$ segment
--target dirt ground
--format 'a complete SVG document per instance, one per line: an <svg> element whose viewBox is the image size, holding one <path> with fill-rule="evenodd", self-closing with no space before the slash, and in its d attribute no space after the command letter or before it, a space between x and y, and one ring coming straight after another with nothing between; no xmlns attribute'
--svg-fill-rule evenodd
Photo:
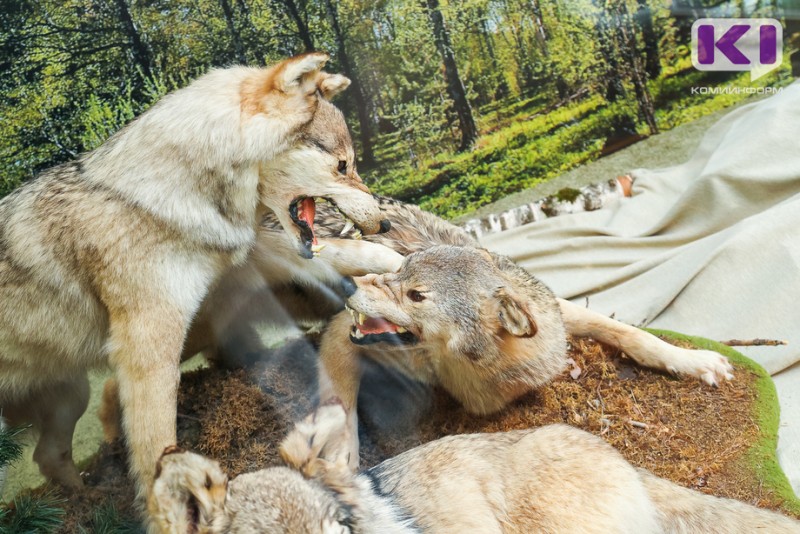
<svg viewBox="0 0 800 534"><path fill-rule="evenodd" d="M738 367L735 380L715 389L692 379L677 379L640 367L612 349L584 340L572 340L570 353L575 365L546 387L524 397L496 416L472 417L444 392L428 389L371 364L366 369L360 400L362 463L366 468L409 448L451 433L492 432L564 422L598 434L620 450L630 462L683 485L711 494L736 498L759 506L781 510L781 499L766 489L743 456L760 436L753 409L756 374ZM202 369L183 375L179 400L178 431L181 445L218 459L231 476L281 463L275 445L284 437L293 421L311 411L316 400L315 355L312 342L299 339L272 353L268 359L247 370ZM121 516L133 516L133 492L125 471L123 447L118 443L105 446L86 470L87 490L68 497L67 520L62 531L73 533L81 526L91 531L96 510L114 506Z"/></svg>

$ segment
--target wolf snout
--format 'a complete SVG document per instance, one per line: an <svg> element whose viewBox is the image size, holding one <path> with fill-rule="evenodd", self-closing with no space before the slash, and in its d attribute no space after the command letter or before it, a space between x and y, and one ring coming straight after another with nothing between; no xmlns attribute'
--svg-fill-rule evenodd
<svg viewBox="0 0 800 534"><path fill-rule="evenodd" d="M354 280L351 276L346 276L341 279L340 284L341 290L345 298L349 298L355 294L357 290L356 284Z"/></svg>

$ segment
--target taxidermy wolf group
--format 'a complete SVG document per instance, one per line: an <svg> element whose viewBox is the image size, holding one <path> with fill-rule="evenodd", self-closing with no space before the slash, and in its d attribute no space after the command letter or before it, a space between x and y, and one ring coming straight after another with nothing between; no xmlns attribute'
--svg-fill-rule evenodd
<svg viewBox="0 0 800 534"><path fill-rule="evenodd" d="M358 466L356 403L360 357L376 358L423 382L440 384L473 413L490 413L550 379L565 367L565 333L591 336L618 346L641 364L714 383L732 378L729 362L717 353L675 348L650 335L554 297L544 285L506 259L483 251L464 231L415 207L372 196L357 174L351 140L343 116L328 100L348 86L347 78L321 71L328 56L312 52L263 69L240 67L216 70L166 97L95 150L70 163L53 168L0 201L0 407L13 424L31 423L40 435L33 457L45 476L68 487L82 485L70 453L73 430L88 401L87 369L109 362L116 380L107 391L106 413L118 414L130 455L130 469L141 499L152 493L159 454L174 442L179 364L183 357L223 346L230 331L208 328L239 305L237 299L265 282L302 314L302 301L331 287L344 295L351 309L333 317L324 335L320 355L320 400L342 399L347 431L332 439L345 451L349 470ZM308 292L283 291L297 283L314 286ZM315 198L331 201L318 207Z"/></svg>

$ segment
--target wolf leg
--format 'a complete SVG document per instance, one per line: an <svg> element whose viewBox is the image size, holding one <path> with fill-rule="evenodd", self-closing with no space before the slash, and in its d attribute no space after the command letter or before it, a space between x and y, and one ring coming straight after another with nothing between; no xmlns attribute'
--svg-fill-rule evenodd
<svg viewBox="0 0 800 534"><path fill-rule="evenodd" d="M352 322L347 312L338 314L332 319L321 340L319 374L320 400L321 405L331 402L337 397L341 402L347 414L346 427L348 431L338 439L347 441L344 446L349 453L348 465L355 472L359 467L359 449L357 401L361 377L360 356L358 347L349 341L349 332Z"/></svg>
<svg viewBox="0 0 800 534"><path fill-rule="evenodd" d="M331 239L320 239L319 244L323 246L319 258L330 264L338 273L344 276L361 276L372 273L379 274L397 271L404 260L403 256L390 248L380 244L363 240L343 239L329 238Z"/></svg>
<svg viewBox="0 0 800 534"><path fill-rule="evenodd" d="M590 337L596 340L616 347L632 358L640 365L669 372L675 374L692 376L700 379L710 385L718 385L721 381L733 379L733 368L725 357L713 351L684 349L667 343L640 329L609 318L583 307L562 299L558 299L567 332L578 337Z"/></svg>
<svg viewBox="0 0 800 534"><path fill-rule="evenodd" d="M122 427L122 414L119 397L119 386L115 378L108 378L105 383L102 394L101 401L97 414L102 426L105 441L110 443L123 436Z"/></svg>
<svg viewBox="0 0 800 534"><path fill-rule="evenodd" d="M110 360L117 376L119 401L122 408L123 424L130 454L130 469L137 484L137 493L140 498L144 497L153 480L157 460L165 447L176 443L177 390L180 376L179 365L181 352L188 321L180 312L166 305L157 303L152 306L142 306L144 313L117 317L111 312L110 334L112 350Z"/></svg>
<svg viewBox="0 0 800 534"><path fill-rule="evenodd" d="M87 408L90 392L88 379L85 373L70 380L48 385L41 391L29 397L17 407L9 407L6 413L13 425L29 421L40 435L32 458L37 464L42 475L67 488L77 488L84 485L72 458L72 441L76 423Z"/></svg>

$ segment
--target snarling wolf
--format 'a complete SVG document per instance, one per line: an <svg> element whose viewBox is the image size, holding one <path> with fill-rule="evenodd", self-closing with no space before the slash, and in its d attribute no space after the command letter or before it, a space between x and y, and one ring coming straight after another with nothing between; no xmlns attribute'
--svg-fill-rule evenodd
<svg viewBox="0 0 800 534"><path fill-rule="evenodd" d="M641 365L671 373L696 377L711 385L732 378L732 368L725 357L713 351L680 349L650 334L554 296L546 286L505 257L484 251L464 230L406 203L380 198L382 213L393 222L387 233L364 236L330 206L321 204L315 225L319 243L325 245L314 260L303 263L295 254L259 254L258 250L287 250L290 245L273 216L264 217L252 261L248 264L299 317L330 312L320 280L333 288L344 274L357 276L348 292L347 310L332 318L322 338L320 350L320 401L335 397L343 401L349 417L353 468L357 466L358 454L356 405L361 375L361 357L371 358L423 383L441 385L470 411L481 415L498 411L516 398L551 380L566 367L566 334L592 338L619 348ZM287 284L300 282L304 291L287 290ZM310 297L313 306L304 308L298 304ZM237 291L228 287L223 296L235 295ZM223 311L227 306L221 301L215 308ZM232 277L222 283L241 283Z"/></svg>
<svg viewBox="0 0 800 534"><path fill-rule="evenodd" d="M259 338L241 318L247 303L276 296L296 321L330 320L320 343L320 400L340 398L348 412L350 467L358 467L357 401L364 358L372 359L413 379L431 385L441 385L472 413L486 414L498 411L515 399L551 380L567 366L566 336L590 337L618 348L641 365L680 375L692 376L712 385L732 377L732 368L725 357L713 351L681 349L650 334L554 296L544 284L506 258L483 250L464 230L414 206L378 196L383 216L392 221L389 232L366 236L331 204L319 203L315 219L316 255L310 262L293 253L294 246L275 216L268 213L263 218L253 253L243 266L226 274L204 304L209 310L192 329L197 341L187 353L203 349L219 360L240 363L242 353L258 354ZM107 436L116 436L113 416L104 418ZM112 393L104 404L104 411L113 415L116 402ZM347 288L341 289L342 274L355 277ZM343 290L349 310L341 311Z"/></svg>
<svg viewBox="0 0 800 534"><path fill-rule="evenodd" d="M163 454L147 508L163 534L250 533L254 532L342 534L481 533L670 533L749 534L753 532L797 533L800 523L789 518L730 499L718 498L679 486L629 464L613 447L592 434L562 424L518 431L450 436L416 447L359 474L352 474L340 435L347 432L346 416L341 404L327 404L298 424L281 444L280 453L289 467L275 467L238 476L229 482L218 463L199 455L171 448Z"/></svg>
<svg viewBox="0 0 800 534"><path fill-rule="evenodd" d="M270 209L293 254L303 262L313 255L315 196L331 200L366 235L389 227L355 169L353 150L343 116L328 100L349 85L349 79L320 71L328 56L313 52L266 68L237 67L215 70L167 96L96 149L71 162L52 168L0 201L0 387L0 407L13 424L30 423L41 433L33 456L45 476L70 487L82 484L72 459L71 444L75 423L86 408L89 392L86 370L108 360L115 372L133 473L141 489L150 485L157 458L166 445L174 443L179 362L188 328L208 290L223 273L245 262L251 252L262 215Z"/></svg>

